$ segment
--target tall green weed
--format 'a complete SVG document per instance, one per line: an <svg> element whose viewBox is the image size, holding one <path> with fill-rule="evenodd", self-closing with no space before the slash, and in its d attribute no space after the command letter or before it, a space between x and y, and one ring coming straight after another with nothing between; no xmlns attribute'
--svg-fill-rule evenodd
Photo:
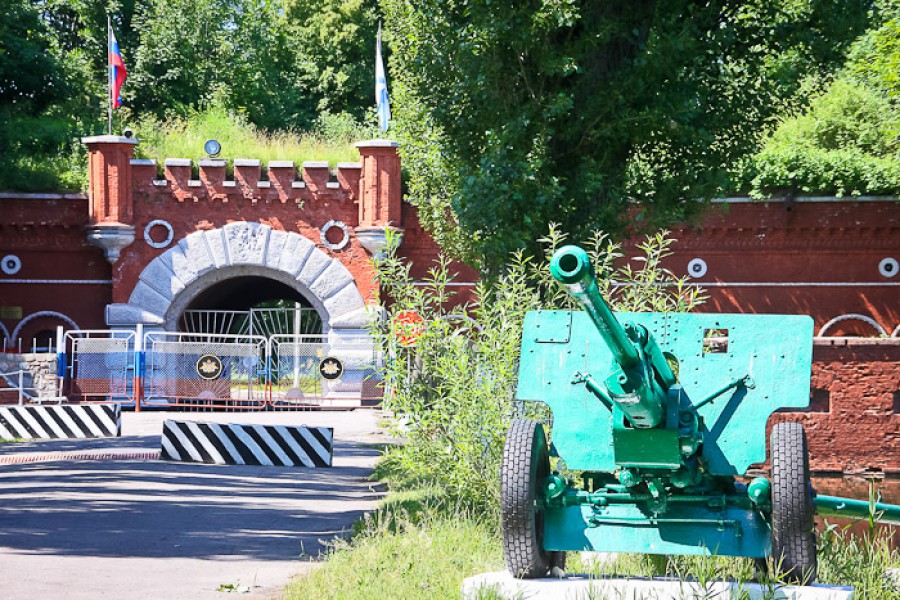
<svg viewBox="0 0 900 600"><path fill-rule="evenodd" d="M474 288L472 303L457 305L451 261L442 256L421 283L411 276L410 265L397 256L397 239L390 239L386 256L376 262L381 289L391 299L386 305L388 319L374 332L389 356L384 374L386 389L385 407L397 414L396 429L408 442L393 451L389 458L394 467L395 483L436 485L464 503L492 512L497 510L499 494L499 471L503 442L511 419L519 416L548 417L541 405L514 402L522 324L529 310L573 307L573 301L549 275L548 260L534 260L518 252L511 257L502 275L492 279L482 279ZM638 247L641 252L634 265L616 266L622 257L621 247L598 232L585 245L599 274L600 286L615 310L687 311L703 301L703 293L661 267L673 241L664 233L646 238ZM424 318L425 330L413 348L399 344L395 316L408 309L416 312ZM553 226L542 242L547 259L567 238Z"/></svg>

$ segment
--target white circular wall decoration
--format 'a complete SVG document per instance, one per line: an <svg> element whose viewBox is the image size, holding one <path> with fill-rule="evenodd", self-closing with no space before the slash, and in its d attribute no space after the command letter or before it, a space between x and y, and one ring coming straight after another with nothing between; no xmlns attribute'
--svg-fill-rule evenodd
<svg viewBox="0 0 900 600"><path fill-rule="evenodd" d="M341 250L349 243L350 237L349 229L343 222L335 220L329 220L321 229L321 240L323 245L333 251L337 251ZM327 238L327 234L330 229L335 227L340 228L343 234L342 238L339 242L331 243Z"/></svg>
<svg viewBox="0 0 900 600"><path fill-rule="evenodd" d="M144 230L144 239L149 246L159 249L167 247L174 240L174 230L170 223L161 219L155 219L148 223ZM158 242L154 242L150 235L151 229L156 226L160 226L165 228L167 232L166 238L162 241Z"/></svg>
<svg viewBox="0 0 900 600"><path fill-rule="evenodd" d="M7 275L14 275L20 271L22 264L20 258L14 254L9 254L0 259L0 269L2 269L3 273Z"/></svg>
<svg viewBox="0 0 900 600"><path fill-rule="evenodd" d="M688 264L687 269L689 277L698 278L703 277L707 272L708 269L707 264L702 258L693 258Z"/></svg>
<svg viewBox="0 0 900 600"><path fill-rule="evenodd" d="M890 257L886 257L880 261L878 266L879 272L883 277L892 278L896 276L900 270L900 264L897 259Z"/></svg>

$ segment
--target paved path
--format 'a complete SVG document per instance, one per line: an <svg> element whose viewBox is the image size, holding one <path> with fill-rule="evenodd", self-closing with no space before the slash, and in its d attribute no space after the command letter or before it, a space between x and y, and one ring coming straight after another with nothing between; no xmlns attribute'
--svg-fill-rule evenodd
<svg viewBox="0 0 900 600"><path fill-rule="evenodd" d="M378 413L358 410L353 412L256 413L124 413L122 438L74 441L47 441L0 445L0 457L93 450L98 454L129 456L159 448L159 436L164 418L243 423L326 425L335 428L334 469L315 469L201 465L124 458L0 464L0 600L184 599L227 598L219 586L247 586L252 591L241 598L276 598L289 577L307 568L324 548L323 543L346 531L364 511L372 509L380 496L367 479L378 455L372 444L386 441L377 426Z"/></svg>

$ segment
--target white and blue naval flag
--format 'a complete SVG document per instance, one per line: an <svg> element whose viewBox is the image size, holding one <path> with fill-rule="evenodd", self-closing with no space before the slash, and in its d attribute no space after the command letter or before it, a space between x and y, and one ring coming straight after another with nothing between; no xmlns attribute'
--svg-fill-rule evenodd
<svg viewBox="0 0 900 600"><path fill-rule="evenodd" d="M375 93L379 125L382 131L387 131L389 126L390 117L390 108L385 73L382 59L381 44L381 23L379 22L376 47L376 72L375 76L376 82Z"/></svg>

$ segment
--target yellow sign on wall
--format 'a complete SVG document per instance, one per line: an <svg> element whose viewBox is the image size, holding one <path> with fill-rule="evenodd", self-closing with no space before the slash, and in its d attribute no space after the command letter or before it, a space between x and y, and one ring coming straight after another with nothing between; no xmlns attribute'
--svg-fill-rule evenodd
<svg viewBox="0 0 900 600"><path fill-rule="evenodd" d="M22 319L22 307L18 306L0 306L0 319Z"/></svg>

